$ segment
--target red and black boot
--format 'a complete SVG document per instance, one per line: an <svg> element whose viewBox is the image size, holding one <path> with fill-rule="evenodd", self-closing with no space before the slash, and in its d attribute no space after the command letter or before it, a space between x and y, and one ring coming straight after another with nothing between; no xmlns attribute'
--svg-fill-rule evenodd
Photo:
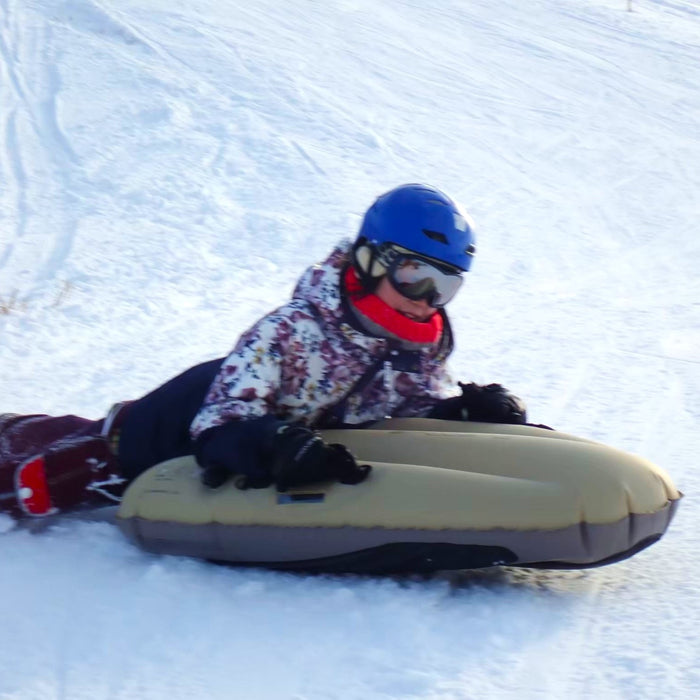
<svg viewBox="0 0 700 700"><path fill-rule="evenodd" d="M127 482L121 475L117 460L110 449L107 437L104 433L104 421L92 421L75 416L19 415L5 414L0 416L0 510L16 517L41 517L82 507L96 507L118 502Z"/></svg>

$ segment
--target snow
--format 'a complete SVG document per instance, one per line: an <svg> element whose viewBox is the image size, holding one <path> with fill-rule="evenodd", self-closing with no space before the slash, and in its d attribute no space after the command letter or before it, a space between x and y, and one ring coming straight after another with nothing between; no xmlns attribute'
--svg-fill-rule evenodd
<svg viewBox="0 0 700 700"><path fill-rule="evenodd" d="M528 399L531 419L643 455L667 469L686 496L665 539L629 561L576 573L506 569L421 579L301 576L221 567L182 558L150 556L130 546L110 523L66 522L36 534L0 520L0 700L242 698L249 700L568 698L693 697L700 686L700 566L697 561L700 430L700 167L700 6L696 0L633 0L629 13L626 0L450 0L437 4L391 0L217 2L213 0L0 0L0 411L101 415L117 400L139 396L188 366L226 353L242 330L287 297L299 273L343 236L355 234L362 213L377 194L403 182L428 181L464 202L478 224L478 256L463 290L450 308L459 340L452 367L462 380L500 381Z"/></svg>

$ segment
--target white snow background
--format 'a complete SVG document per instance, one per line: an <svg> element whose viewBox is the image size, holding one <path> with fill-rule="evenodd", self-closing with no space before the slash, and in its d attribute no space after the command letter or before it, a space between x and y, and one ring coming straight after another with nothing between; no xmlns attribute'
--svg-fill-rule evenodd
<svg viewBox="0 0 700 700"><path fill-rule="evenodd" d="M305 265L324 257L339 238L356 234L361 214L377 194L403 182L431 182L463 201L478 223L478 257L451 312L459 339L451 368L462 381L501 382L528 400L531 419L643 455L663 466L686 496L665 539L630 560L597 570L553 572L507 569L426 580L308 576L219 567L195 560L143 554L107 523L65 522L37 535L0 522L0 698L4 700L239 698L247 700L562 698L697 698L700 651L700 477L700 4L686 0L623 0L412 0L0 0L0 411L103 415L113 401L139 396L193 364L225 354L251 322L286 299Z"/></svg>

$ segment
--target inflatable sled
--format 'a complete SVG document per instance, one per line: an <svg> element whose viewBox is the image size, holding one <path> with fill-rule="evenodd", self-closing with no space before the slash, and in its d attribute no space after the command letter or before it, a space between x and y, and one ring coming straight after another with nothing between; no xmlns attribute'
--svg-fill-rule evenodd
<svg viewBox="0 0 700 700"><path fill-rule="evenodd" d="M129 486L117 515L121 529L138 545L151 552L184 555L237 564L291 570L368 573L419 572L505 565L544 568L581 568L598 566L627 558L659 539L668 527L681 496L665 472L648 461L592 441L537 427L415 419L388 419L366 429L321 431L327 441L345 443L360 461L375 467L366 482L353 486L328 482L279 493L273 488L240 491L231 482L215 491L202 486L194 458L180 458L152 467Z"/></svg>

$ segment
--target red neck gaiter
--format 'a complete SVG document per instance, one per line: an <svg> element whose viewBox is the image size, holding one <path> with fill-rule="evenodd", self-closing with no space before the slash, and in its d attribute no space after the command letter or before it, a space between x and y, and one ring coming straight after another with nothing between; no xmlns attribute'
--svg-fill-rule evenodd
<svg viewBox="0 0 700 700"><path fill-rule="evenodd" d="M344 280L349 302L361 319L365 319L372 325L377 326L387 332L387 336L392 336L400 340L421 345L436 344L442 336L444 325L443 318L439 313L435 313L425 322L420 322L410 319L391 307L374 294L366 294L354 268L350 265L345 274Z"/></svg>

